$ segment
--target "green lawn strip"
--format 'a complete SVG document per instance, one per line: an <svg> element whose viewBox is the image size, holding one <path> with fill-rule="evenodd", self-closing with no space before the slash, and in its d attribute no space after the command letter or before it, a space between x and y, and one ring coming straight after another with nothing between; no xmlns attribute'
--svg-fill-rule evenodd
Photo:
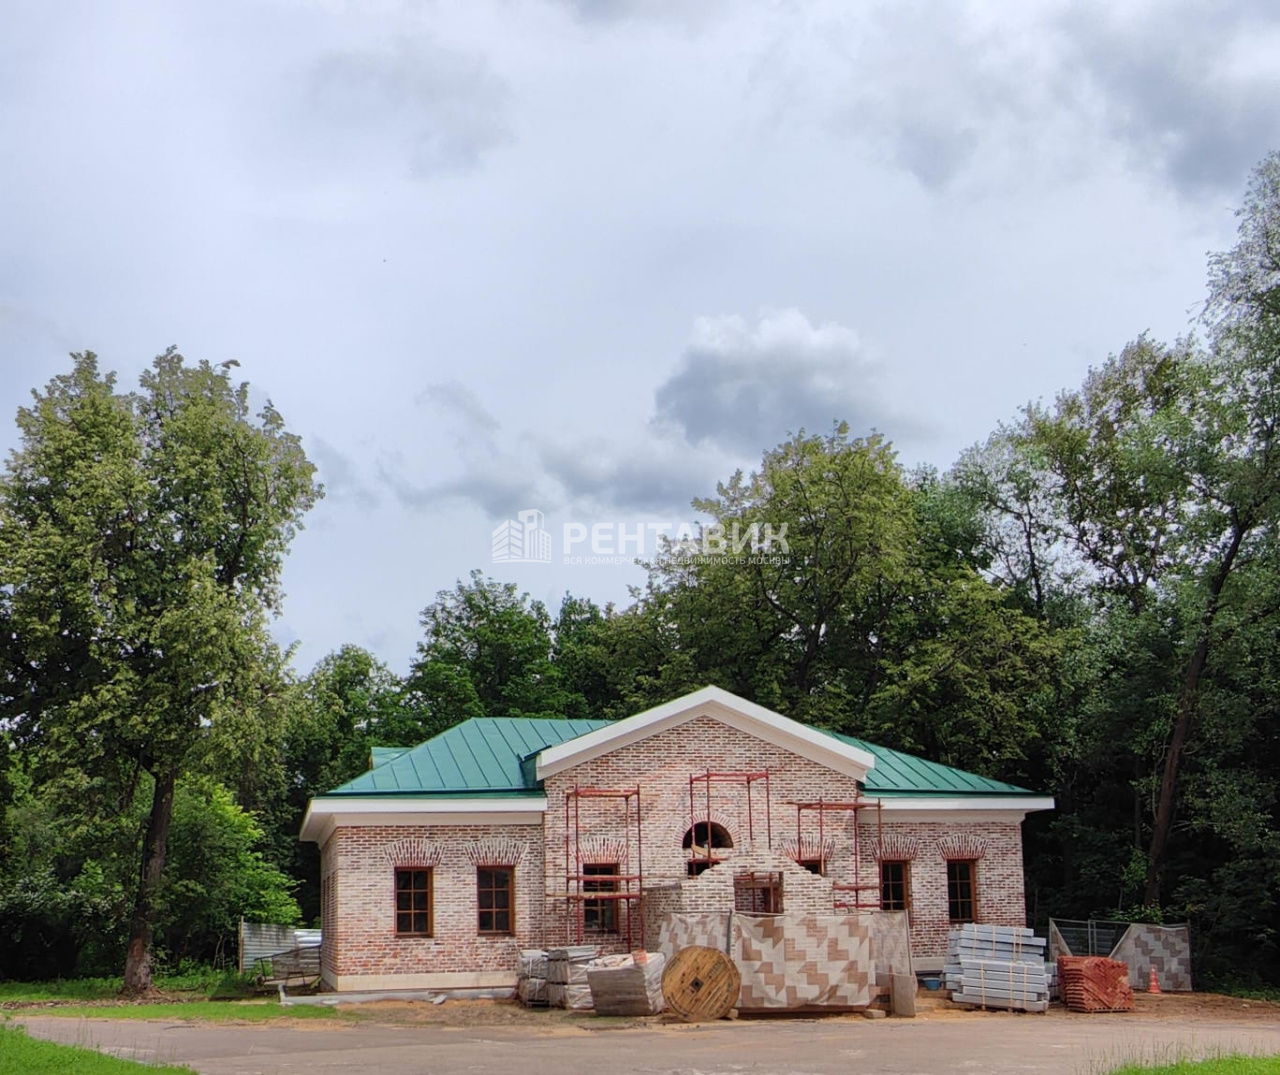
<svg viewBox="0 0 1280 1075"><path fill-rule="evenodd" d="M118 977L85 978L39 982L22 982L0 981L0 1002L30 1002L54 1000L107 1000L116 998L122 989L122 979ZM253 987L247 979L234 974L208 971L188 974L156 977L155 986L161 992L167 994L187 994L206 998L243 996Z"/></svg>
<svg viewBox="0 0 1280 1075"><path fill-rule="evenodd" d="M20 1030L0 1026L0 1075L194 1075L191 1068L167 1065L157 1066L116 1058L88 1049L57 1044L29 1037Z"/></svg>
<svg viewBox="0 0 1280 1075"><path fill-rule="evenodd" d="M1260 1057L1234 1055L1197 1061L1187 1060L1153 1066L1138 1064L1129 1064L1113 1070L1109 1075L1280 1075L1280 1056Z"/></svg>
<svg viewBox="0 0 1280 1075"><path fill-rule="evenodd" d="M248 1021L257 1022L284 1019L341 1019L344 1015L327 1006L283 1006L275 999L260 1001L206 1001L97 1004L61 1004L29 1009L11 1009L8 1013L12 1018L25 1015L76 1018L139 1019L171 1019L202 1021Z"/></svg>

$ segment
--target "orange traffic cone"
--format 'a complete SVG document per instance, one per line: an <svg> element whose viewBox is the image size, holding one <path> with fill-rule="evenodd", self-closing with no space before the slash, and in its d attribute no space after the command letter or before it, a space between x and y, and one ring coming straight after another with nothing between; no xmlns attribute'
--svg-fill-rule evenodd
<svg viewBox="0 0 1280 1075"><path fill-rule="evenodd" d="M1149 983L1148 992L1151 994L1161 994L1162 991L1159 985L1156 969L1152 964L1149 969Z"/></svg>

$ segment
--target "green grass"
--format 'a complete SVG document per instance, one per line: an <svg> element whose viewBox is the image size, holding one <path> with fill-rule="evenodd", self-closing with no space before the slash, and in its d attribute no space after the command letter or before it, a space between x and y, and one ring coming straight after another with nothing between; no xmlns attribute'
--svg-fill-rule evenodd
<svg viewBox="0 0 1280 1075"><path fill-rule="evenodd" d="M30 1038L22 1031L0 1026L0 1075L193 1075L191 1068L166 1065L154 1066L116 1058L88 1049L62 1045Z"/></svg>
<svg viewBox="0 0 1280 1075"><path fill-rule="evenodd" d="M173 1019L203 1021L243 1021L258 1022L279 1019L334 1019L345 1017L329 1006L283 1006L275 999L255 1001L192 1001L95 1004L64 1004L9 1014L33 1014L70 1018L145 1019Z"/></svg>
<svg viewBox="0 0 1280 1075"><path fill-rule="evenodd" d="M1280 1075L1280 1057L1251 1057L1234 1055L1198 1061L1185 1060L1152 1066L1129 1064L1113 1070L1109 1075Z"/></svg>
<svg viewBox="0 0 1280 1075"><path fill-rule="evenodd" d="M0 1005L9 1002L33 1002L59 1000L105 1000L117 998L122 987L122 978L118 977L86 978L40 982L18 982L0 981ZM178 975L158 976L154 984L159 991L166 994L187 994L208 999L248 996L254 990L251 979L232 973L208 970Z"/></svg>

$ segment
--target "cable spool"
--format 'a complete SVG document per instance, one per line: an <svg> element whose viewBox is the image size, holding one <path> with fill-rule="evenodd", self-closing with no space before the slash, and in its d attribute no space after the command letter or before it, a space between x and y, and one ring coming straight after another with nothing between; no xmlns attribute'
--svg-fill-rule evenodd
<svg viewBox="0 0 1280 1075"><path fill-rule="evenodd" d="M667 965L662 978L662 991L668 1007L687 1022L710 1021L725 1017L737 1004L741 988L741 976L733 962L724 952L705 946L689 946L679 951Z"/></svg>

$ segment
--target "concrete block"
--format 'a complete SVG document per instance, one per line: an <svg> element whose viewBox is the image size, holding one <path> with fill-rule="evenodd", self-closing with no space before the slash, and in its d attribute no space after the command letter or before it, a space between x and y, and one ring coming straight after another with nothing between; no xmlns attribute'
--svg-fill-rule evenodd
<svg viewBox="0 0 1280 1075"><path fill-rule="evenodd" d="M916 1013L916 1003L917 980L915 974L894 974L892 978L891 991L891 1008L893 1016L902 1017L914 1017Z"/></svg>

